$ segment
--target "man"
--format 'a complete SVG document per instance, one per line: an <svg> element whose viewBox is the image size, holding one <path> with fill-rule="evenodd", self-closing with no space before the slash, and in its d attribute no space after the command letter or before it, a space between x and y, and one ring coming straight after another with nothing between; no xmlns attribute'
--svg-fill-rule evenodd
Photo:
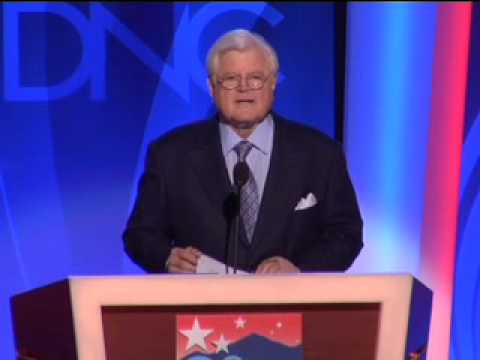
<svg viewBox="0 0 480 360"><path fill-rule="evenodd" d="M232 265L233 247L231 232L233 220L228 204L233 190L233 169L238 162L245 161L248 166L248 180L241 189L238 264L241 270L259 273L284 273L304 271L344 271L350 266L362 248L362 222L353 188L347 172L343 153L340 146L316 130L288 121L273 113L272 108L279 67L276 53L263 38L246 30L235 30L226 34L215 43L208 55L209 85L219 113L214 119L189 125L165 135L149 146L145 171L140 183L137 200L124 234L125 249L134 262L150 272L194 273L202 254Z"/></svg>

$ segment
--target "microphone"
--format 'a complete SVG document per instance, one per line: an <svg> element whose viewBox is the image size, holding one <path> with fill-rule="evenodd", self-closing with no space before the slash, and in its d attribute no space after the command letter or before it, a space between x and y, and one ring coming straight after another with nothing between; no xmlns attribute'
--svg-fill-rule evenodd
<svg viewBox="0 0 480 360"><path fill-rule="evenodd" d="M237 162L233 170L233 173L234 183L239 191L244 184L248 181L250 175L250 171L248 165L243 161L239 161L241 162Z"/></svg>
<svg viewBox="0 0 480 360"><path fill-rule="evenodd" d="M246 162L242 161L238 161L233 170L233 177L234 183L236 190L236 194L238 207L235 215L234 226L233 230L234 254L233 273L236 274L238 265L238 251L239 235L240 217L241 189L246 183L248 181L250 174L250 170Z"/></svg>

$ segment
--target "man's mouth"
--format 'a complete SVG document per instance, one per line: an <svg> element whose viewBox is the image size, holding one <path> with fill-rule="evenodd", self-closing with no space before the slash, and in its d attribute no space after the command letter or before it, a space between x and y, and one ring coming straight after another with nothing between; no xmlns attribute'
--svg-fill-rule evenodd
<svg viewBox="0 0 480 360"><path fill-rule="evenodd" d="M254 99L237 99L236 102L237 104L242 105L249 105L254 103L255 102Z"/></svg>

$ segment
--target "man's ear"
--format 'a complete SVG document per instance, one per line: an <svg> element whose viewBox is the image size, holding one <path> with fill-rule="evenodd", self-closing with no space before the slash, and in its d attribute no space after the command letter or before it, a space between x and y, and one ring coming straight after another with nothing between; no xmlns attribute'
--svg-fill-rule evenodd
<svg viewBox="0 0 480 360"><path fill-rule="evenodd" d="M272 80L272 90L275 91L276 89L278 77L278 75L275 75Z"/></svg>
<svg viewBox="0 0 480 360"><path fill-rule="evenodd" d="M212 88L214 87L213 82L211 77L208 77L207 80L207 86L209 90L209 94L213 97L214 96L213 93L214 89Z"/></svg>

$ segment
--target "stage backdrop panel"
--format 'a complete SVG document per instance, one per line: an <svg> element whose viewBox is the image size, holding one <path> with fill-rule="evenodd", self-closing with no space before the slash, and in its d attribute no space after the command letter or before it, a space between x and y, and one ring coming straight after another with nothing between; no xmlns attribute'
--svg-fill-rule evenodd
<svg viewBox="0 0 480 360"><path fill-rule="evenodd" d="M241 3L106 3L12 2L0 4L1 51L0 64L0 248L0 351L2 359L14 359L8 298L12 295L72 275L137 273L141 271L124 256L121 235L136 192L137 181L143 166L145 149L150 141L174 127L211 116L213 112L212 102L207 90L204 62L208 48L218 36L228 30L241 27L259 32L279 51L281 75L275 108L283 115L321 129L335 137L335 118L341 101L336 81L337 74L343 74L343 41L341 9L330 3L313 4Z"/></svg>

